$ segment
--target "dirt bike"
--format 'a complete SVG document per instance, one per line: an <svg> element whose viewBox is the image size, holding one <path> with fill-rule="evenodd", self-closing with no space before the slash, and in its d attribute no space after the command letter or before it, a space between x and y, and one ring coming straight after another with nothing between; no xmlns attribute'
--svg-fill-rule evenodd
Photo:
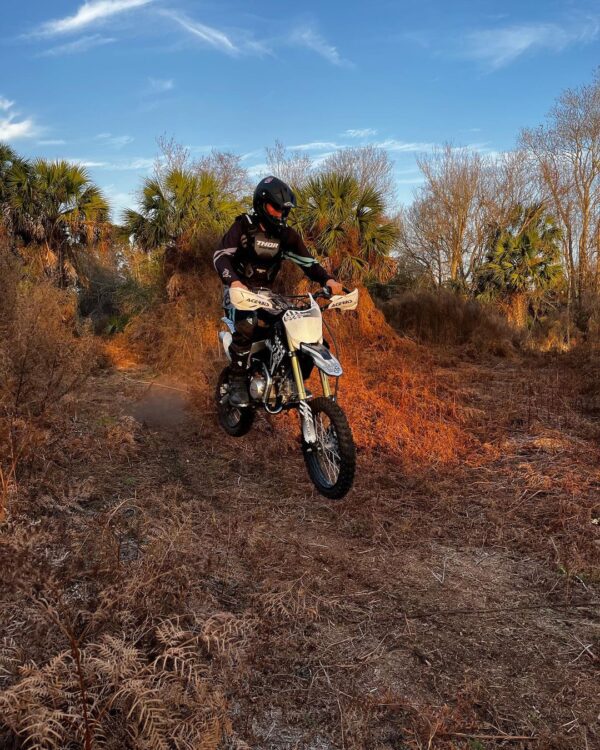
<svg viewBox="0 0 600 750"><path fill-rule="evenodd" d="M225 304L238 310L249 311L264 310L273 323L265 329L265 339L252 344L248 377L249 407L236 407L228 402L230 370L229 365L221 371L216 390L216 403L220 425L229 435L240 437L251 429L258 408L273 415L293 408L300 416L303 455L310 478L320 493L329 499L341 499L352 487L355 470L355 445L348 421L336 398L338 379L342 374L342 367L323 338L322 310L354 310L358 303L358 290L333 297L328 287L314 294L288 296L278 295L266 289L250 290L231 287ZM323 395L316 398L306 389L305 383L315 366L319 373ZM235 328L233 321L224 316L223 321L229 329L218 334L226 355L230 359L229 348ZM337 378L335 388L331 389L329 377ZM322 307L316 300L326 300Z"/></svg>

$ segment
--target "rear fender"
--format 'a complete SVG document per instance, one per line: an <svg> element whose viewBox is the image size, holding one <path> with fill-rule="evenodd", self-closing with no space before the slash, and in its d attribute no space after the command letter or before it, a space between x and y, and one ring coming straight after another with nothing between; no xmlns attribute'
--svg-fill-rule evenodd
<svg viewBox="0 0 600 750"><path fill-rule="evenodd" d="M232 341L232 335L230 332L220 331L219 334L219 339L222 345L227 358L231 362L231 356L229 351L229 347Z"/></svg>
<svg viewBox="0 0 600 750"><path fill-rule="evenodd" d="M301 351L312 358L317 368L321 370L329 376L338 377L344 373L340 363L337 359L324 344L310 344L302 343L300 346Z"/></svg>

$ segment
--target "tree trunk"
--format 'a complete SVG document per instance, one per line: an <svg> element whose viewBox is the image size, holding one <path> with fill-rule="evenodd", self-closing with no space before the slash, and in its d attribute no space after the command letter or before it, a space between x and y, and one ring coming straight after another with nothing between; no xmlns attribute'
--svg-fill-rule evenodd
<svg viewBox="0 0 600 750"><path fill-rule="evenodd" d="M583 225L579 243L578 272L578 291L580 300L584 305L587 295L589 279L588 237L588 223L589 219L584 215L583 220Z"/></svg>
<svg viewBox="0 0 600 750"><path fill-rule="evenodd" d="M594 261L595 265L594 270L594 282L593 293L596 298L600 291L600 217L595 230L595 256Z"/></svg>
<svg viewBox="0 0 600 750"><path fill-rule="evenodd" d="M575 263L573 253L573 243L571 230L569 228L567 231L567 259L566 257L568 268L568 279L571 301L576 303L577 299L577 287Z"/></svg>
<svg viewBox="0 0 600 750"><path fill-rule="evenodd" d="M458 281L460 267L461 255L461 249L460 244L456 244L452 249L451 263L450 272L451 281L455 283Z"/></svg>
<svg viewBox="0 0 600 750"><path fill-rule="evenodd" d="M526 294L521 292L522 293L516 293L511 296L508 311L509 322L519 329L523 329L527 326L528 310L528 298Z"/></svg>
<svg viewBox="0 0 600 750"><path fill-rule="evenodd" d="M64 247L62 241L59 245L57 254L58 262L58 284L60 289L64 289L66 286L65 259Z"/></svg>

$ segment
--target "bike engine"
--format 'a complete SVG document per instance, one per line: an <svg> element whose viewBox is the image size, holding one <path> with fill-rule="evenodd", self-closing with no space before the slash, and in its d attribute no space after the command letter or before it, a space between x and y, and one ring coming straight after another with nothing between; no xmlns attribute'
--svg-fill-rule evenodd
<svg viewBox="0 0 600 750"><path fill-rule="evenodd" d="M267 381L264 375L260 372L256 372L251 375L249 386L249 393L252 399L258 401L263 401L267 386Z"/></svg>
<svg viewBox="0 0 600 750"><path fill-rule="evenodd" d="M296 387L292 380L288 377L284 377L282 381L278 390L280 396L283 402L286 403L297 398Z"/></svg>

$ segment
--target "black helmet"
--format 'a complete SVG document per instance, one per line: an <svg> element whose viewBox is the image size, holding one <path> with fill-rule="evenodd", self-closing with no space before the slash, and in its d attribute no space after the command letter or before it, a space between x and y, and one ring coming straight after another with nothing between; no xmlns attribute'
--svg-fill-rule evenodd
<svg viewBox="0 0 600 750"><path fill-rule="evenodd" d="M296 206L296 199L293 192L289 186L281 180L273 176L269 176L262 180L255 189L253 199L253 208L265 228L277 234L286 226L287 217L291 209Z"/></svg>

